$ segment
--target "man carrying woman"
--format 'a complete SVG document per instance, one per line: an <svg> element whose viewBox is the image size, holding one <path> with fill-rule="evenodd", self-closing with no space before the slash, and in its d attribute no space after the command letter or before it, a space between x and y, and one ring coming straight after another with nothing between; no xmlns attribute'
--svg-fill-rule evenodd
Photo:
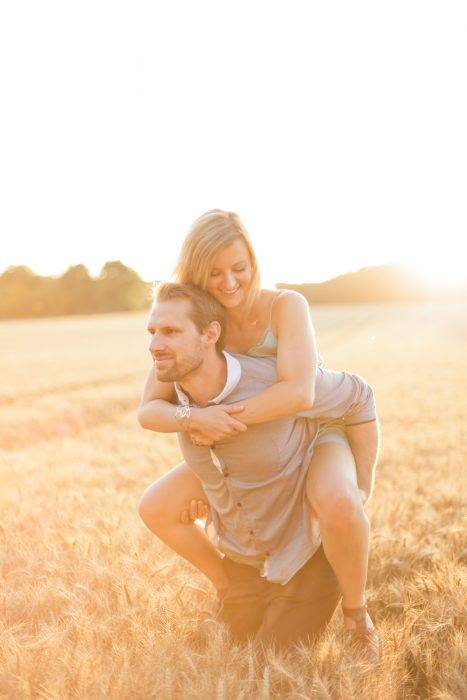
<svg viewBox="0 0 467 700"><path fill-rule="evenodd" d="M213 209L195 222L183 245L176 273L176 281L200 288L222 305L225 318L221 337L227 352L245 356L258 367L274 367L274 378L256 384L256 391L233 403L223 400L208 405L195 401L187 417L175 404L179 399L174 382L179 374L163 374L171 365L177 352L176 340L182 332L172 328L168 336L155 327L156 347L151 351L156 362L148 377L139 412L140 423L145 427L162 432L177 432L190 437L190 445L213 452L208 446L240 443L249 434L256 435L262 426L267 431L283 419L291 419L301 412L310 411L321 421L320 432L308 436L309 457L300 463L294 494L304 502L308 533L318 524L326 562L342 590L344 620L351 642L365 652L368 659L376 656L377 634L366 609L365 590L368 555L369 524L362 505L371 493L378 445L378 427L375 418L347 422L345 427L328 421L337 414L325 411L326 401L322 386L317 403L317 379L328 371L319 366L308 304L300 294L260 289L258 266L248 235L235 214ZM228 561L219 566L221 555L216 554L199 537L199 527L181 524L180 515L192 500L212 503L212 493L204 489L190 462L181 464L149 487L142 499L140 512L148 527L164 541L193 563L211 579L222 599L232 583L224 564L230 562L253 568L259 563L250 558L242 564L226 553ZM284 585L280 575L275 581L263 569L263 582L282 586L294 582L295 575ZM274 506L265 491L259 504L265 512ZM202 360L197 370L190 369L187 380L203 366ZM345 377L356 377L345 373L334 373ZM223 528L222 517L217 523L218 528ZM306 556L305 550L296 556Z"/></svg>

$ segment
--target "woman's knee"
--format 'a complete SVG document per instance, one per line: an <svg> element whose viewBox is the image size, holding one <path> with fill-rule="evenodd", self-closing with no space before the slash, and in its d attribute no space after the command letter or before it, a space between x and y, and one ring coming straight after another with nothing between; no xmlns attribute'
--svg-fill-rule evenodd
<svg viewBox="0 0 467 700"><path fill-rule="evenodd" d="M314 494L312 504L321 523L327 527L343 529L347 527L351 527L354 523L361 521L366 518L363 508L362 500L357 486L352 483L347 483L340 485L332 490L321 490Z"/></svg>
<svg viewBox="0 0 467 700"><path fill-rule="evenodd" d="M358 488L355 461L350 448L334 442L325 442L317 446L309 470L307 478L307 494L311 505L318 517L321 524L327 527L343 529L352 525L365 517L362 504L362 500Z"/></svg>

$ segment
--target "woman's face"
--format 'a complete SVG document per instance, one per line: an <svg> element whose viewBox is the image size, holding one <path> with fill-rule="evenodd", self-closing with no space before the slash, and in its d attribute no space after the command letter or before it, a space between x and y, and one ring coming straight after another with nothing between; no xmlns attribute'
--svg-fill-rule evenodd
<svg viewBox="0 0 467 700"><path fill-rule="evenodd" d="M233 308L245 302L251 285L252 271L250 258L248 250L242 238L238 238L224 248L215 256L208 280L206 290L224 306L228 308Z"/></svg>

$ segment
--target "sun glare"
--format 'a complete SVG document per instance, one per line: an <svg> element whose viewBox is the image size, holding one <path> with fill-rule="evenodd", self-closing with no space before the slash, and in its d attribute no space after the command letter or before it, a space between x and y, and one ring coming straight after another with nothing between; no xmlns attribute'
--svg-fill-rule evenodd
<svg viewBox="0 0 467 700"><path fill-rule="evenodd" d="M427 258L416 260L407 261L407 265L420 277L426 281L430 282L434 285L449 288L457 287L467 283L467 273L464 259L460 254L456 259L450 255L449 257L440 254L440 257Z"/></svg>

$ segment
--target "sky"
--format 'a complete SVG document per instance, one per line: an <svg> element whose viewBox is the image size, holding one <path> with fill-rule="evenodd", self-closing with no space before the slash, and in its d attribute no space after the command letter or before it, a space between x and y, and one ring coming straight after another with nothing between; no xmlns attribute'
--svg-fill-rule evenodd
<svg viewBox="0 0 467 700"><path fill-rule="evenodd" d="M17 0L0 4L0 237L0 272L8 266L24 264L41 274L61 274L68 266L82 262L96 275L105 261L119 259L149 280L169 278L182 240L194 218L214 207L237 211L252 236L265 281L316 282L359 268L403 260L438 282L467 281L467 269L459 249L467 231L467 92L467 4L449 1L334 2L255 0L210 0L157 2L100 0L22 2Z"/></svg>

